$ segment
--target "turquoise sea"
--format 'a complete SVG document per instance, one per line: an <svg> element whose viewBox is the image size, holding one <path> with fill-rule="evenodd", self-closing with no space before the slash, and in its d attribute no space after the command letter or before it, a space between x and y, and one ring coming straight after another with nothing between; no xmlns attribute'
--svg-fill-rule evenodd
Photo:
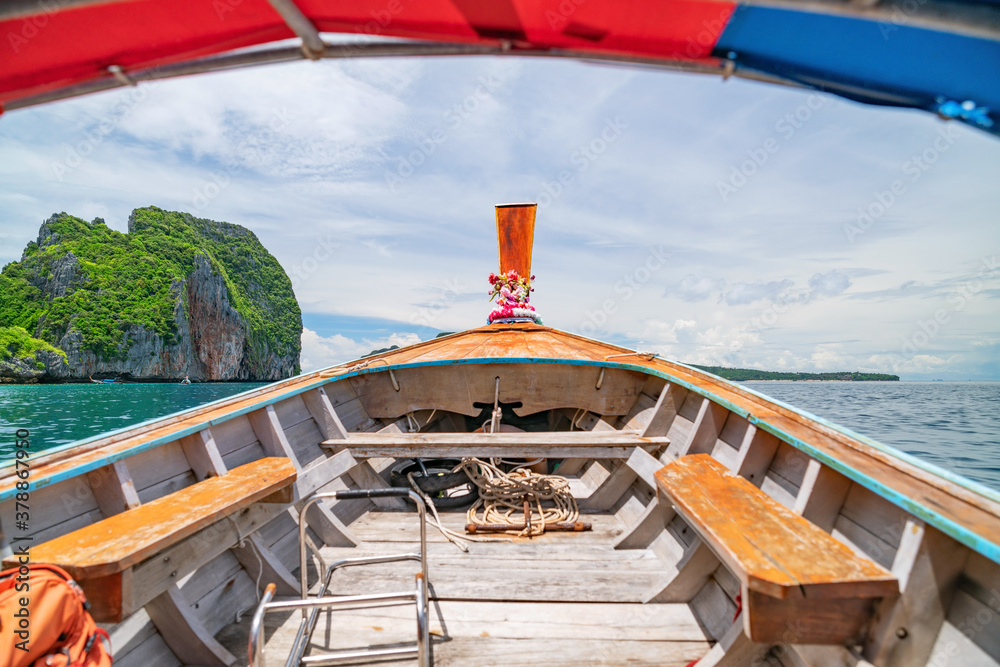
<svg viewBox="0 0 1000 667"><path fill-rule="evenodd" d="M759 392L850 429L859 434L895 448L995 489L1000 489L1000 382L801 382L769 381L741 383Z"/></svg>
<svg viewBox="0 0 1000 667"><path fill-rule="evenodd" d="M5 463L13 447L16 429L26 428L30 431L33 452L55 447L224 398L262 386L268 383L200 383L187 385L155 383L121 384L0 385L0 457L0 464Z"/></svg>
<svg viewBox="0 0 1000 667"><path fill-rule="evenodd" d="M745 386L851 429L860 434L919 457L996 489L1000 489L1000 383L950 382L746 382ZM170 384L73 385L0 385L0 460L6 459L13 446L16 428L29 428L34 450L54 447L256 388L265 383L209 383L188 385Z"/></svg>

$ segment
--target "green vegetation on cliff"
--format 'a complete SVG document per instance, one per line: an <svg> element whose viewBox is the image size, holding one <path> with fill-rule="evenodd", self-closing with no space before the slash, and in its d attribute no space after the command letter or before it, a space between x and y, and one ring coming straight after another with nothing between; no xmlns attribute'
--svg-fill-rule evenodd
<svg viewBox="0 0 1000 667"><path fill-rule="evenodd" d="M147 207L133 211L127 235L111 229L99 218L90 223L65 213L54 215L42 227L37 242L29 242L20 262L11 262L0 273L0 326L19 327L37 338L55 345L69 332L80 332L83 348L105 359L122 359L129 349L129 327L140 326L163 337L165 344L175 344L179 335L175 308L187 308L184 281L195 269L197 255L204 255L215 274L222 275L231 305L247 322L248 338L255 353L267 349L280 354L298 353L302 318L288 276L251 231L237 225L195 218L188 214Z"/></svg>
<svg viewBox="0 0 1000 667"><path fill-rule="evenodd" d="M817 380L840 381L900 381L899 376L879 373L851 372L839 372L817 373L764 371L753 369L742 369L713 366L704 366L691 364L691 366L734 381L775 380L790 380L794 381Z"/></svg>
<svg viewBox="0 0 1000 667"><path fill-rule="evenodd" d="M66 354L45 341L31 337L25 329L16 327L0 327L0 360L5 361L15 357L19 358L36 357L37 351L46 351L58 354L65 358ZM41 362L36 361L36 366L45 367Z"/></svg>

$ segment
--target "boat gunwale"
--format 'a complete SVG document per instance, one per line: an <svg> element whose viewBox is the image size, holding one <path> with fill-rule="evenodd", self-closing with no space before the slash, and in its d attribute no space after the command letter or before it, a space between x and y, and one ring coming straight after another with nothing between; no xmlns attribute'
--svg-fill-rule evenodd
<svg viewBox="0 0 1000 667"><path fill-rule="evenodd" d="M684 372L766 407L776 408L801 425L815 430L916 480L995 516L1000 516L996 508L983 507L978 501L1000 502L1000 494L984 486L853 432L826 420L720 377L680 363L658 358L631 363L595 359L536 357L479 357L439 359L392 364L385 358L452 338L448 336L316 371L140 424L146 431L160 427L169 428L172 424L161 423L194 412L203 413L252 396L256 392L270 393L282 386L294 385L289 389L211 419L178 429L38 479L32 486L37 489L72 478L208 428L334 382L366 374L435 366L515 364L559 364L621 369L657 376L715 402L913 515L925 521L995 562L1000 563L1000 545L922 503L870 476L776 425L756 416L748 409L704 387L668 372L674 370ZM15 478L11 474L0 481L0 502L13 497ZM99 445L80 454L94 453L100 449L99 442L110 434L104 434L61 447L58 454L75 444ZM455 333L454 336L525 327L521 325L495 326ZM627 353L642 354L613 345L556 330L562 335L623 350ZM35 471L47 464L72 463L72 457L36 461ZM535 332L554 331L549 327L529 326ZM111 433L120 436L137 426ZM126 438L106 444L111 449ZM372 366L374 361L383 361L386 365ZM921 474L913 475L912 467ZM342 373L328 374L343 369Z"/></svg>
<svg viewBox="0 0 1000 667"><path fill-rule="evenodd" d="M249 398L255 393L265 395L282 386L295 384L313 376L337 380L344 375L326 376L322 374L345 367L349 368L358 364L370 363L377 359L376 354L363 357L270 383L262 386L179 411L155 417L133 424L46 449L33 459L37 464L42 465L53 463L63 459L59 455L72 451L72 456L86 453L159 428L169 426L168 421L195 415L190 413L204 412ZM455 333L426 341L419 342L401 349L410 350L466 334L474 329ZM4 480L6 469L15 467L14 461L11 459L0 462L0 485ZM6 498L5 489L0 489L0 503ZM281 395L288 398L301 392L297 391ZM226 419L219 419L215 423L223 423ZM270 403L262 402L260 406L265 407Z"/></svg>

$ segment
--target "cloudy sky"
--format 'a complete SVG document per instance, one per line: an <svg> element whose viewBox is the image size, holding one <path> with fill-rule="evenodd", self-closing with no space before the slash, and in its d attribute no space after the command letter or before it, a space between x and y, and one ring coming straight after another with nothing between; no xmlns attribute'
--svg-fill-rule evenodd
<svg viewBox="0 0 1000 667"><path fill-rule="evenodd" d="M497 265L494 203L539 201L534 253L535 305L549 325L688 362L779 370L895 372L905 379L1000 379L1000 141L978 131L913 111L882 109L776 86L632 68L538 59L456 58L299 63L169 81L6 113L0 119L0 265L17 259L43 219L60 210L88 219L99 216L123 232L132 208L151 205L250 227L291 275L303 312L303 370L358 357L372 349L481 325L489 309L486 277Z"/></svg>

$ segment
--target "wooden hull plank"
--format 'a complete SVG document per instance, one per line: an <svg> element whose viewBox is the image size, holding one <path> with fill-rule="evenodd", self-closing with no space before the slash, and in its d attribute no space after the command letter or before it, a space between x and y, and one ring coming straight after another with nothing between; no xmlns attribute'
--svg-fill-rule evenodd
<svg viewBox="0 0 1000 667"><path fill-rule="evenodd" d="M178 588L174 584L145 607L151 619L156 626L161 636L176 656L185 664L191 665L227 667L235 663L237 659L220 644L214 638L194 616Z"/></svg>
<svg viewBox="0 0 1000 667"><path fill-rule="evenodd" d="M437 667L491 667L497 664L566 667L599 664L626 664L641 667L682 667L704 655L710 645L685 605L652 605L592 603L584 605L557 603L502 603L444 600L431 604L433 664ZM314 644L331 650L380 645L409 639L413 630L413 610L402 606L321 615ZM275 615L264 618L268 655L287 655L286 647L297 628L298 614L286 618ZM218 637L240 660L239 665L246 665L245 650L249 618L227 629ZM393 661L392 665L416 665L414 661Z"/></svg>

